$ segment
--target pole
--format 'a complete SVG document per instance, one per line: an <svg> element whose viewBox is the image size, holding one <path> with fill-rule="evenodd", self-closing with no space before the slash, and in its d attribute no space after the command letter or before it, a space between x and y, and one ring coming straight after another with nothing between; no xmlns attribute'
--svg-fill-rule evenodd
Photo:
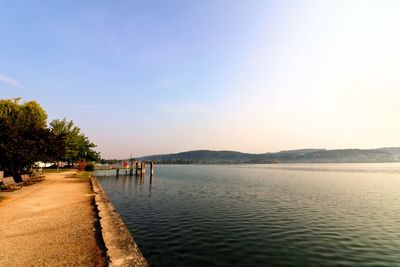
<svg viewBox="0 0 400 267"><path fill-rule="evenodd" d="M150 175L153 176L154 174L154 161L151 161L150 166Z"/></svg>

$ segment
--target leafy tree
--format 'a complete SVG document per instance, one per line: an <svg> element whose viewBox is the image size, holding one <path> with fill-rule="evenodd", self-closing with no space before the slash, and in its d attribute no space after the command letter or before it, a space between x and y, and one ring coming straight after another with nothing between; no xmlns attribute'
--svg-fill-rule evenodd
<svg viewBox="0 0 400 267"><path fill-rule="evenodd" d="M66 153L66 138L64 134L59 135L55 134L53 130L49 129L47 129L48 132L46 136L47 148L45 155L46 158L41 161L46 162L53 162L51 161L57 162L64 161Z"/></svg>
<svg viewBox="0 0 400 267"><path fill-rule="evenodd" d="M30 101L19 104L19 98L14 99L0 99L0 165L8 172L15 176L21 171L28 168L38 161L54 161L64 157L65 140L63 135L55 135L54 132L46 127L47 114L39 104L34 101Z"/></svg>
<svg viewBox="0 0 400 267"><path fill-rule="evenodd" d="M88 137L81 133L79 128L73 125L72 121L66 121L66 119L52 121L50 129L46 125L47 115L43 108L35 101L28 101L21 104L19 98L13 99L0 99L0 167L15 177L19 177L19 173L30 168L37 161L50 162L65 161L72 163L78 160L99 160L99 153L92 149L97 146L89 141Z"/></svg>
<svg viewBox="0 0 400 267"><path fill-rule="evenodd" d="M74 125L72 120L68 122L65 118L61 120L54 120L50 122L50 126L52 130L56 135L65 137L66 147L66 155L64 160L70 164L71 164L80 160L96 161L100 159L99 153L93 150L96 146L94 143L90 142L88 138L81 132L80 128Z"/></svg>

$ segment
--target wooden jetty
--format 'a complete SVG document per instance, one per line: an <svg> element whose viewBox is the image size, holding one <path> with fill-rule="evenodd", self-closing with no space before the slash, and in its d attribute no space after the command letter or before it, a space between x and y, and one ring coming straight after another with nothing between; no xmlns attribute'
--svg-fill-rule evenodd
<svg viewBox="0 0 400 267"><path fill-rule="evenodd" d="M102 165L97 165L95 166L95 170L116 170L116 176L119 176L123 171L125 175L133 176L144 175L146 172L146 161L138 161L132 160L130 165L123 166L117 165L106 166ZM150 163L150 176L154 176L154 161L153 161L151 162Z"/></svg>

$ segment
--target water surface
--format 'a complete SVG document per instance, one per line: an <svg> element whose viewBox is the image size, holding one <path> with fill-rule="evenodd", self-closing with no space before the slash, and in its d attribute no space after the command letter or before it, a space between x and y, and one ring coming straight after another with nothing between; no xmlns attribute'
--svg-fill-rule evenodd
<svg viewBox="0 0 400 267"><path fill-rule="evenodd" d="M151 184L148 176L140 178L121 176L98 177L101 184L133 235L144 255L153 266L400 266L400 164L280 164L273 165L158 165Z"/></svg>

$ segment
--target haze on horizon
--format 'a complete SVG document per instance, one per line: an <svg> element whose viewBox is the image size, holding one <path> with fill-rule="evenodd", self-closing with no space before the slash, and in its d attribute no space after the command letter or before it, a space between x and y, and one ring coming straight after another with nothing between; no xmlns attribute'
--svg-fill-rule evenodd
<svg viewBox="0 0 400 267"><path fill-rule="evenodd" d="M49 119L66 117L73 120L97 146L103 158L118 158L178 152L198 149L229 150L258 153L300 148L371 148L400 145L400 124L397 117L400 113L400 1L230 1L131 1L127 2L101 1L43 1L39 3L16 0L0 2L0 98L21 97L25 100L35 99L48 111Z"/></svg>

